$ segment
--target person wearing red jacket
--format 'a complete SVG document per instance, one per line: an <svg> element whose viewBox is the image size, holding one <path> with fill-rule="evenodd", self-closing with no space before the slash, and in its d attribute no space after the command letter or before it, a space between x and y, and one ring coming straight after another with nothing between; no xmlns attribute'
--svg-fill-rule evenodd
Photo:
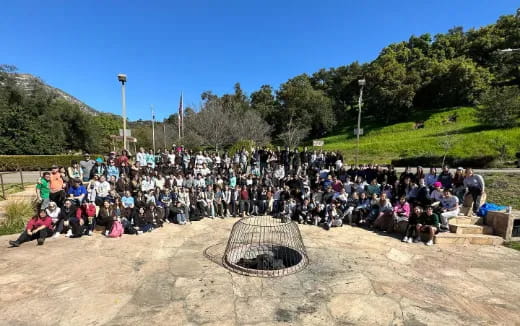
<svg viewBox="0 0 520 326"><path fill-rule="evenodd" d="M77 208L76 213L76 219L84 221L85 231L87 235L91 236L95 227L96 206L91 202L87 201L84 201L81 206Z"/></svg>
<svg viewBox="0 0 520 326"><path fill-rule="evenodd" d="M9 243L12 247L19 247L22 243L34 240L36 239L38 245L43 245L46 237L52 236L53 232L52 224L52 220L47 214L45 210L40 210L38 214L30 219L24 231L20 235L16 241L10 240Z"/></svg>

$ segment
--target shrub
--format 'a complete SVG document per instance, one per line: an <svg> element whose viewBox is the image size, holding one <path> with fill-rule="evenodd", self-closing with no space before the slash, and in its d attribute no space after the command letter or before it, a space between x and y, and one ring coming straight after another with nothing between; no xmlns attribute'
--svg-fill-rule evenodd
<svg viewBox="0 0 520 326"><path fill-rule="evenodd" d="M34 208L31 202L23 201L15 201L6 205L5 219L0 225L0 235L3 235L19 233L23 230L25 226L27 221L35 214Z"/></svg>
<svg viewBox="0 0 520 326"><path fill-rule="evenodd" d="M490 89L482 95L481 102L482 106L479 110L479 119L483 124L495 127L511 127L517 124L517 119L520 118L520 89L516 86L509 86L507 87Z"/></svg>
<svg viewBox="0 0 520 326"><path fill-rule="evenodd" d="M50 169L52 165L65 166L65 167L70 166L71 160L79 161L83 159L83 155L0 155L0 171L13 171L19 168L23 170L29 170ZM104 157L101 155L95 155L91 154L92 159L98 156Z"/></svg>

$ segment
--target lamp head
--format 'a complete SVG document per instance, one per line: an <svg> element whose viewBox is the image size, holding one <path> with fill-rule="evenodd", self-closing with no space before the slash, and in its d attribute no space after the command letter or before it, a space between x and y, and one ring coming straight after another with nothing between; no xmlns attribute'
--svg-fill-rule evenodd
<svg viewBox="0 0 520 326"><path fill-rule="evenodd" d="M118 81L122 82L120 83L125 83L127 81L127 77L126 74L118 74L117 77L118 77Z"/></svg>
<svg viewBox="0 0 520 326"><path fill-rule="evenodd" d="M358 81L358 85L361 86L365 86L366 82L365 79L361 79L359 80Z"/></svg>

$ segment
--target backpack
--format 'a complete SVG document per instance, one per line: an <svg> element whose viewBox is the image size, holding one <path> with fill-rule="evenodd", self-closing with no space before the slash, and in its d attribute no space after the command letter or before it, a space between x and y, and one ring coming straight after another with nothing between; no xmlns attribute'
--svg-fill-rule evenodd
<svg viewBox="0 0 520 326"><path fill-rule="evenodd" d="M120 221L114 221L112 228L108 236L109 237L114 238L121 237L123 233L123 227Z"/></svg>

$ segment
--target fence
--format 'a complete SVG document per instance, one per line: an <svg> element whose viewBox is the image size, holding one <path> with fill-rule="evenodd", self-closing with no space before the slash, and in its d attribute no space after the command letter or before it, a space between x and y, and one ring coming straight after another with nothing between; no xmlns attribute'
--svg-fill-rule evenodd
<svg viewBox="0 0 520 326"><path fill-rule="evenodd" d="M7 197L6 190L6 186L13 184L20 184L23 189L28 183L36 183L38 178L40 178L43 172L40 168L38 171L26 171L21 168L17 168L16 171L10 172L0 172L0 197L5 200Z"/></svg>

